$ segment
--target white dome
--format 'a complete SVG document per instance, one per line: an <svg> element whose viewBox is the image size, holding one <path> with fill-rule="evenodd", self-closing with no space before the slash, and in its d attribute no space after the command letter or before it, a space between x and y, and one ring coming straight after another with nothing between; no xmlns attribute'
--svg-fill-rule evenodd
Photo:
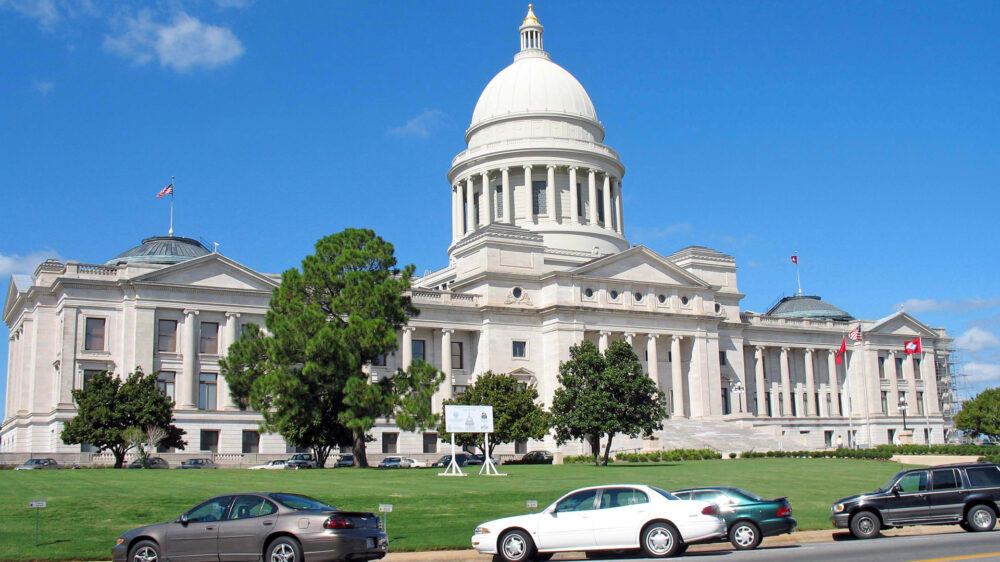
<svg viewBox="0 0 1000 562"><path fill-rule="evenodd" d="M485 88L476 105L469 128L493 119L520 114L535 113L549 113L571 115L598 123L594 106L587 92L577 79L560 66L543 57L531 56L518 59L495 76Z"/></svg>

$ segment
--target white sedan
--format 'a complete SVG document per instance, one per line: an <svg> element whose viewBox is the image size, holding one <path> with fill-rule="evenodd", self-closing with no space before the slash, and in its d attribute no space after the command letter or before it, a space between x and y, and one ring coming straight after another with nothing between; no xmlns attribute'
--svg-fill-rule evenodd
<svg viewBox="0 0 1000 562"><path fill-rule="evenodd" d="M408 467L413 468L427 468L428 464L426 462L422 461L412 458L406 458L405 461L408 461Z"/></svg>
<svg viewBox="0 0 1000 562"><path fill-rule="evenodd" d="M703 501L681 500L660 489L644 485L605 485L578 489L570 492L540 512L489 521L477 527L471 541L474 548L481 553L495 555L505 562L524 562L535 559L548 560L554 552L641 549L647 557L663 558L682 553L689 544L721 537L726 534L726 525L715 504Z"/></svg>
<svg viewBox="0 0 1000 562"><path fill-rule="evenodd" d="M264 464L248 467L252 470L258 469L271 470L283 469L287 468L287 460L283 459L277 459Z"/></svg>

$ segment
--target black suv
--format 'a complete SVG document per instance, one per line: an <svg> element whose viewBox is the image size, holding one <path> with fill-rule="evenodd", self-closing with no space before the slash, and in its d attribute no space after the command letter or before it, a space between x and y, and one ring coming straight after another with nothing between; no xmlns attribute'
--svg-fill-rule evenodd
<svg viewBox="0 0 1000 562"><path fill-rule="evenodd" d="M968 532L992 530L996 523L1000 503L1000 466L993 463L966 463L903 471L890 478L886 485L876 491L840 499L832 507L831 522L838 528L849 528L854 538L865 539L875 537L884 528L924 524L958 524Z"/></svg>

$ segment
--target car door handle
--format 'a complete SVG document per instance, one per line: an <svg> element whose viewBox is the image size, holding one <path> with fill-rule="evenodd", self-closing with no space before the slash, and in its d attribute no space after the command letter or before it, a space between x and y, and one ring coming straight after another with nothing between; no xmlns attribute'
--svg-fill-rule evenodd
<svg viewBox="0 0 1000 562"><path fill-rule="evenodd" d="M264 521L263 520L262 525L267 526L269 526L273 524L273 522L271 521Z"/></svg>
<svg viewBox="0 0 1000 562"><path fill-rule="evenodd" d="M206 526L206 528L205 529L209 531L214 530L215 530L215 527L213 526Z"/></svg>

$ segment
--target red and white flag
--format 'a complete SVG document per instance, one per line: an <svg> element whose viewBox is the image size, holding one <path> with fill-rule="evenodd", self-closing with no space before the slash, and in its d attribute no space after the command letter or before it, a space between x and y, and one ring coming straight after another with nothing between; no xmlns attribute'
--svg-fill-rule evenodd
<svg viewBox="0 0 1000 562"><path fill-rule="evenodd" d="M795 264L797 265L798 264L798 260L797 255L793 254L791 257L791 261Z"/></svg>
<svg viewBox="0 0 1000 562"><path fill-rule="evenodd" d="M843 363L844 357L846 353L846 338L843 338L841 345L836 355L836 364L839 365Z"/></svg>
<svg viewBox="0 0 1000 562"><path fill-rule="evenodd" d="M173 195L173 184L171 183L160 190L156 196L156 198L161 198L167 195Z"/></svg>
<svg viewBox="0 0 1000 562"><path fill-rule="evenodd" d="M920 336L912 340L904 342L904 350L907 355L922 353L921 342Z"/></svg>
<svg viewBox="0 0 1000 562"><path fill-rule="evenodd" d="M857 342L862 341L863 337L862 336L862 332L860 324L857 327L849 332L848 337L853 341Z"/></svg>

